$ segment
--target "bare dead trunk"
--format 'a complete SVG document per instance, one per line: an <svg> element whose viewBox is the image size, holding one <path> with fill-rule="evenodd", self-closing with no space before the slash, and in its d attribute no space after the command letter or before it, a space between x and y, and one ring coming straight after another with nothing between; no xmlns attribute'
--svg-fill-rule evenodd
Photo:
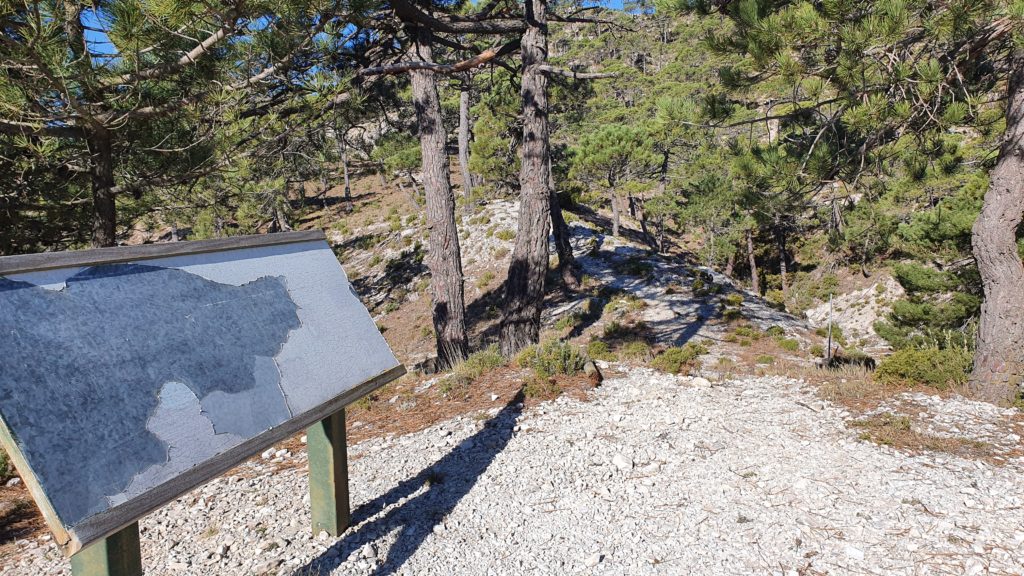
<svg viewBox="0 0 1024 576"><path fill-rule="evenodd" d="M978 399L999 403L1011 402L1019 393L1024 377L1024 303L1021 296L1024 285L1024 266L1019 255L1015 237L1024 217L1024 53L1019 49L1014 53L1008 87L1007 124L997 163L990 175L990 185L984 197L981 212L972 229L972 248L982 280L984 294L973 366L969 384L970 393Z"/></svg>
<svg viewBox="0 0 1024 576"><path fill-rule="evenodd" d="M499 341L502 354L509 357L525 347L538 342L548 260L548 239L550 223L550 201L551 187L546 163L549 157L548 125L547 78L540 68L547 59L547 41L546 0L528 0L525 4L526 28L521 41L522 65L522 78L521 89L523 124L523 138L521 147L520 200L518 230L506 284L504 308Z"/></svg>
<svg viewBox="0 0 1024 576"><path fill-rule="evenodd" d="M436 340L439 369L446 369L463 360L468 352L465 318L463 275L459 242L455 218L455 202L450 180L448 156L445 149L446 141L435 73L428 70L411 71L412 96L419 129L426 208L427 225L429 230L427 264L431 274L432 314ZM432 62L432 32L424 27L419 27L416 31L411 59Z"/></svg>
<svg viewBox="0 0 1024 576"><path fill-rule="evenodd" d="M572 290L579 287L580 280L579 273L574 257L570 240L570 231L563 217L560 204L552 173L550 153L547 160L547 169L550 192L550 208L552 232L558 258L558 273L564 285Z"/></svg>
<svg viewBox="0 0 1024 576"><path fill-rule="evenodd" d="M91 157L91 169L93 212L92 233L92 247L108 247L116 245L116 199L113 191L114 185L112 143L111 135L104 130L93 134L88 141Z"/></svg>
<svg viewBox="0 0 1024 576"><path fill-rule="evenodd" d="M460 90L459 119L458 136L458 157L463 184L463 194L467 201L472 197L472 177L469 167L470 114L470 90L467 82Z"/></svg>
<svg viewBox="0 0 1024 576"><path fill-rule="evenodd" d="M620 219L619 204L616 193L613 190L611 197L611 204L613 219L612 224L613 226L612 233L615 238L619 236Z"/></svg>
<svg viewBox="0 0 1024 576"><path fill-rule="evenodd" d="M756 294L760 294L759 276L755 257L753 236L751 230L747 230L746 235L747 253L750 271L752 291Z"/></svg>

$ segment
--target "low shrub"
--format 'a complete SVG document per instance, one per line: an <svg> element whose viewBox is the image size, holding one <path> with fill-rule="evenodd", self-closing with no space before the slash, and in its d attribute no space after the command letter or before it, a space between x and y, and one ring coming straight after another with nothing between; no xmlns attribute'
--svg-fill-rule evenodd
<svg viewBox="0 0 1024 576"><path fill-rule="evenodd" d="M972 365L972 356L968 350L956 348L944 349L926 348L899 350L882 360L875 373L878 381L886 383L921 384L943 389L953 386L959 386L965 384Z"/></svg>
<svg viewBox="0 0 1024 576"><path fill-rule="evenodd" d="M690 342L681 347L672 347L667 349L660 354L651 362L651 366L656 369L665 372L677 374L685 370L688 370L698 365L698 357L702 355L707 354L708 350L704 344Z"/></svg>
<svg viewBox="0 0 1024 576"><path fill-rule="evenodd" d="M724 306L733 307L737 307L742 305L743 301L743 296L738 293L732 293L725 296L722 301Z"/></svg>
<svg viewBox="0 0 1024 576"><path fill-rule="evenodd" d="M838 344L845 347L847 343L840 325L832 324L832 339L834 344ZM816 335L826 338L828 337L828 326L815 329Z"/></svg>
<svg viewBox="0 0 1024 576"><path fill-rule="evenodd" d="M596 360L612 361L616 360L616 356L611 350L608 344L601 340L592 340L587 347L587 354L589 358Z"/></svg>
<svg viewBox="0 0 1024 576"><path fill-rule="evenodd" d="M497 260L501 260L502 259L509 254L509 249L502 246L494 249L492 253L492 257Z"/></svg>
<svg viewBox="0 0 1024 576"><path fill-rule="evenodd" d="M775 357L770 355L759 355L755 360L757 364L768 365L773 365L775 362Z"/></svg>
<svg viewBox="0 0 1024 576"><path fill-rule="evenodd" d="M514 239L516 234L513 230L509 229L500 229L494 233L494 236L500 240L507 241Z"/></svg>
<svg viewBox="0 0 1024 576"><path fill-rule="evenodd" d="M824 357L825 351L823 345L819 344L814 344L810 347L809 352L812 357Z"/></svg>
<svg viewBox="0 0 1024 576"><path fill-rule="evenodd" d="M631 294L625 294L612 298L604 308L604 313L613 313L619 311L636 311L643 310L647 305L644 300Z"/></svg>
<svg viewBox="0 0 1024 576"><path fill-rule="evenodd" d="M504 365L505 361L496 345L492 345L487 348L476 352L472 354L464 361L456 366L453 370L453 377L457 380L465 383L469 383L475 380L485 373Z"/></svg>
<svg viewBox="0 0 1024 576"><path fill-rule="evenodd" d="M790 339L782 338L777 340L779 347L786 351L793 352L799 350L799 341L795 339Z"/></svg>
<svg viewBox="0 0 1024 576"><path fill-rule="evenodd" d="M478 280L476 284L478 288L484 288L488 286L495 278L495 272L488 270L482 273Z"/></svg>
<svg viewBox="0 0 1024 576"><path fill-rule="evenodd" d="M746 338L754 340L758 340L762 337L762 333L755 328L748 326L738 326L734 331L735 335L741 338Z"/></svg>
<svg viewBox="0 0 1024 576"><path fill-rule="evenodd" d="M558 330L565 330L579 325L582 321L582 315L576 311L563 317L556 322L555 327Z"/></svg>
<svg viewBox="0 0 1024 576"><path fill-rule="evenodd" d="M649 343L639 340L635 340L624 344L619 351L621 357L628 360L633 360L645 362L650 361L653 356Z"/></svg>
<svg viewBox="0 0 1024 576"><path fill-rule="evenodd" d="M13 467L8 456L4 450L0 447L0 484L5 483L14 473Z"/></svg>
<svg viewBox="0 0 1024 576"><path fill-rule="evenodd" d="M526 348L517 356L516 361L519 366L533 369L539 377L549 377L557 374L572 375L581 371L587 359L576 347L558 340L552 340L544 343Z"/></svg>
<svg viewBox="0 0 1024 576"><path fill-rule="evenodd" d="M780 326L776 325L771 325L765 332L768 336L775 337L784 337L785 333L784 329Z"/></svg>
<svg viewBox="0 0 1024 576"><path fill-rule="evenodd" d="M535 375L525 381L523 388L523 395L528 398L543 400L552 399L558 397L562 391L557 382L553 378L537 375Z"/></svg>

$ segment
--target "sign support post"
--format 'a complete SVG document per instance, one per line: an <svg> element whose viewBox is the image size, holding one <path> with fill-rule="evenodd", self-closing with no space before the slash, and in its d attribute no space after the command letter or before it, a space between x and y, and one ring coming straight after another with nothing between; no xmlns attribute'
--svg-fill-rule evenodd
<svg viewBox="0 0 1024 576"><path fill-rule="evenodd" d="M340 410L311 426L307 432L307 446L309 466L309 481L312 528L314 535L324 531L336 538L348 528L350 521L348 482L347 448L344 410Z"/></svg>
<svg viewBox="0 0 1024 576"><path fill-rule="evenodd" d="M135 522L112 535L91 544L82 549L71 557L72 572L73 576L143 576L138 522Z"/></svg>

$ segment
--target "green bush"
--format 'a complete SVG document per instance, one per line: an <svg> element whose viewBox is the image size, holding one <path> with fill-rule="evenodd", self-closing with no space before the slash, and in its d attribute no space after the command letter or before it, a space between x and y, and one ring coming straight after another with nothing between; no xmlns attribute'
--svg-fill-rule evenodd
<svg viewBox="0 0 1024 576"><path fill-rule="evenodd" d="M582 315L576 311L563 317L555 324L555 329L562 330L577 326L582 322Z"/></svg>
<svg viewBox="0 0 1024 576"><path fill-rule="evenodd" d="M501 229L494 233L494 236L500 240L509 241L515 238L515 232L510 229Z"/></svg>
<svg viewBox="0 0 1024 576"><path fill-rule="evenodd" d="M620 356L629 360L637 360L645 362L649 361L653 356L651 350L650 345L643 341L639 340L634 340L623 345L620 349Z"/></svg>
<svg viewBox="0 0 1024 576"><path fill-rule="evenodd" d="M742 305L743 301L743 296L738 293L732 293L727 295L723 299L723 305L730 307L737 307Z"/></svg>
<svg viewBox="0 0 1024 576"><path fill-rule="evenodd" d="M4 450L0 447L0 483L3 483L14 474L13 466L11 464L8 456Z"/></svg>
<svg viewBox="0 0 1024 576"><path fill-rule="evenodd" d="M519 366L533 369L537 375L543 378L559 374L572 375L578 373L586 362L586 357L574 346L558 340L552 340L544 343L526 348L517 356L516 361Z"/></svg>
<svg viewBox="0 0 1024 576"><path fill-rule="evenodd" d="M835 324L832 324L832 337L833 345L838 344L841 346L846 346L847 342L842 331L841 327ZM828 338L828 327L826 326L815 329L815 334L824 338Z"/></svg>
<svg viewBox="0 0 1024 576"><path fill-rule="evenodd" d="M809 352L812 357L824 357L825 351L823 345L819 344L814 344L810 347Z"/></svg>
<svg viewBox="0 0 1024 576"><path fill-rule="evenodd" d="M492 345L487 348L471 354L466 360L456 366L453 371L453 375L456 380L466 383L471 382L487 372L504 365L505 361L498 349L497 345Z"/></svg>
<svg viewBox="0 0 1024 576"><path fill-rule="evenodd" d="M656 369L664 372L675 373L679 373L686 369L694 367L698 362L698 357L708 353L708 349L704 344L690 342L681 347L672 347L665 350L651 362L651 366Z"/></svg>
<svg viewBox="0 0 1024 576"><path fill-rule="evenodd" d="M792 352L799 350L799 344L798 340L794 339L787 339L783 338L777 340L778 345L784 350Z"/></svg>
<svg viewBox="0 0 1024 576"><path fill-rule="evenodd" d="M645 301L632 294L624 294L610 300L604 307L604 313L613 313L619 311L636 311L643 310L647 305Z"/></svg>
<svg viewBox="0 0 1024 576"><path fill-rule="evenodd" d="M748 326L738 326L734 331L735 335L741 338L746 338L754 340L758 340L762 337L762 333L755 328Z"/></svg>
<svg viewBox="0 0 1024 576"><path fill-rule="evenodd" d="M785 331L781 326L773 325L768 328L765 332L768 336L775 337L781 337L785 335Z"/></svg>
<svg viewBox="0 0 1024 576"><path fill-rule="evenodd" d="M775 358L770 355L759 355L755 360L757 364L769 365L773 365L775 362Z"/></svg>
<svg viewBox="0 0 1024 576"><path fill-rule="evenodd" d="M613 361L617 358L606 342L599 340L592 340L587 347L587 354L590 358L596 360Z"/></svg>
<svg viewBox="0 0 1024 576"><path fill-rule="evenodd" d="M968 350L957 348L942 349L932 348L899 350L882 360L875 373L878 381L885 383L921 384L943 389L953 386L959 386L965 384L972 365L972 356Z"/></svg>

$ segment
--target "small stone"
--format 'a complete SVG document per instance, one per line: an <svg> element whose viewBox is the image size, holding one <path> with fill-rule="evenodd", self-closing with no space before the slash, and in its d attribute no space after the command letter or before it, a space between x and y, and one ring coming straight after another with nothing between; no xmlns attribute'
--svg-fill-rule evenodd
<svg viewBox="0 0 1024 576"><path fill-rule="evenodd" d="M711 386L711 382L703 377L693 377L690 381L691 384L696 387L706 388Z"/></svg>
<svg viewBox="0 0 1024 576"><path fill-rule="evenodd" d="M593 360L585 362L583 369L585 374L593 385L599 385L603 380L603 376L600 370Z"/></svg>
<svg viewBox="0 0 1024 576"><path fill-rule="evenodd" d="M493 403L493 401L497 401L499 399L499 395L493 393L491 394L490 395L490 399Z"/></svg>
<svg viewBox="0 0 1024 576"><path fill-rule="evenodd" d="M307 435L303 435L302 437L301 435L300 442L303 444L307 444L308 442L308 437Z"/></svg>
<svg viewBox="0 0 1024 576"><path fill-rule="evenodd" d="M22 480L18 477L14 477L7 481L6 486L9 487L14 487L19 486L22 482Z"/></svg>
<svg viewBox="0 0 1024 576"><path fill-rule="evenodd" d="M972 557L965 562L965 569L964 574L967 576L976 576L983 573L986 568L984 563L980 559Z"/></svg>
<svg viewBox="0 0 1024 576"><path fill-rule="evenodd" d="M861 561L864 559L865 555L864 551L852 546L848 545L845 548L845 552L848 557L852 559L857 561Z"/></svg>
<svg viewBox="0 0 1024 576"><path fill-rule="evenodd" d="M617 468L623 471L627 471L633 469L634 463L632 459L620 453L614 456L612 460L612 464Z"/></svg>
<svg viewBox="0 0 1024 576"><path fill-rule="evenodd" d="M600 553L596 553L584 559L584 565L589 568L592 568L596 566L601 562L603 558Z"/></svg>
<svg viewBox="0 0 1024 576"><path fill-rule="evenodd" d="M270 458L274 457L275 451L273 448L269 448L261 454L261 458L265 460L272 459Z"/></svg>
<svg viewBox="0 0 1024 576"><path fill-rule="evenodd" d="M377 554L376 550L371 543L365 543L360 549L359 553L362 558L371 559L376 558Z"/></svg>

